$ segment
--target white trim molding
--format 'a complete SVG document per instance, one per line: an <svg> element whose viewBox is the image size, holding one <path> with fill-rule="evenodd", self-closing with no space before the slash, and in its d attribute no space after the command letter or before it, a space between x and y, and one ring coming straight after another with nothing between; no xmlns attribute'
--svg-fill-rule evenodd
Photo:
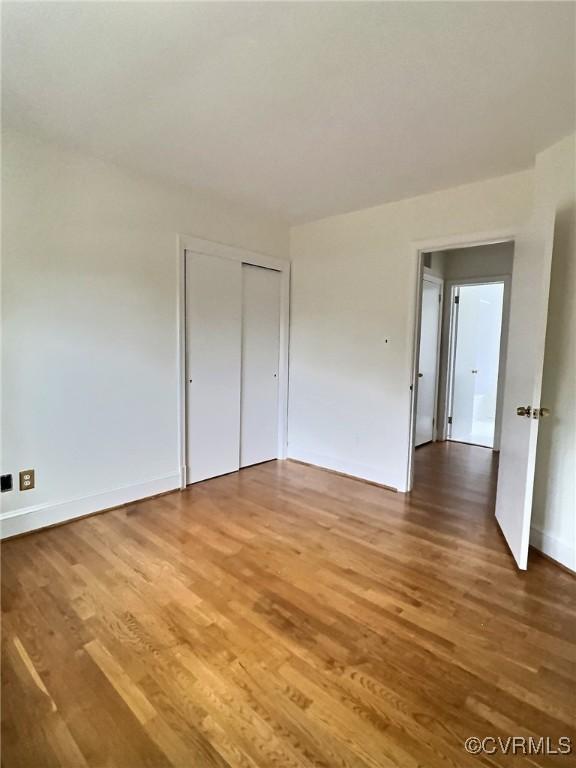
<svg viewBox="0 0 576 768"><path fill-rule="evenodd" d="M446 292L448 304L448 343L447 370L443 395L443 416L441 428L442 439L448 439L448 417L451 411L451 399L453 395L453 384L455 357L454 290L458 286L478 285L500 283L504 285L497 385L497 399L494 436L492 450L499 451L501 434L503 398L503 389L506 372L510 307L511 286L512 274L498 274L494 275L446 279Z"/></svg>
<svg viewBox="0 0 576 768"><path fill-rule="evenodd" d="M282 272L288 268L290 263L288 260L280 259L256 252L212 241L206 240L196 237L184 235L178 235L179 253L186 250L207 255L213 255L222 258L226 258Z"/></svg>
<svg viewBox="0 0 576 768"><path fill-rule="evenodd" d="M496 231L453 235L413 241L409 244L412 252L411 262L415 283L411 285L408 305L410 321L409 333L410 365L410 384L411 392L408 419L409 441L405 469L405 484L397 490L403 492L410 492L413 487L413 481L415 441L416 403L418 381L417 372L419 352L421 304L423 265L423 256L425 252L440 250L444 251L459 248L502 243L516 240L518 234L509 228Z"/></svg>
<svg viewBox="0 0 576 768"><path fill-rule="evenodd" d="M220 257L281 272L280 342L278 374L279 378L278 417L278 459L285 459L287 455L288 423L288 380L289 346L290 280L291 264L289 260L282 259L224 244L186 235L177 235L178 292L178 392L179 454L180 489L185 489L187 484L186 471L186 329L186 251Z"/></svg>
<svg viewBox="0 0 576 768"><path fill-rule="evenodd" d="M576 573L576 542L564 541L547 533L533 524L530 533L530 543L533 547L570 570Z"/></svg>
<svg viewBox="0 0 576 768"><path fill-rule="evenodd" d="M180 485L180 477L178 473L137 484L118 488L88 496L75 498L52 503L40 504L5 513L0 516L0 538L3 539L73 520L80 517L103 511L178 489Z"/></svg>

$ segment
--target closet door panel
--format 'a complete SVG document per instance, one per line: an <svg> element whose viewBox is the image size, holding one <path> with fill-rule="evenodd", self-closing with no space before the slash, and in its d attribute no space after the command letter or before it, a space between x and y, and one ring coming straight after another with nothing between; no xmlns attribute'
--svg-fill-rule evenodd
<svg viewBox="0 0 576 768"><path fill-rule="evenodd" d="M238 470L239 466L242 309L242 264L231 260L197 253L186 252L186 337L187 359L187 482L192 483Z"/></svg>
<svg viewBox="0 0 576 768"><path fill-rule="evenodd" d="M276 271L244 264L242 270L242 364L240 466L245 466L278 458L278 378L280 331L281 275Z"/></svg>

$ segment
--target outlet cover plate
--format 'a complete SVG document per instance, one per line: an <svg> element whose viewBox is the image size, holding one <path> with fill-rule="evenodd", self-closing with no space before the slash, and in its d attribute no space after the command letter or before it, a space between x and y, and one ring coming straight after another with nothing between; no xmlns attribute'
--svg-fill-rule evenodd
<svg viewBox="0 0 576 768"><path fill-rule="evenodd" d="M19 471L19 486L21 491L32 490L35 486L35 471L31 469Z"/></svg>

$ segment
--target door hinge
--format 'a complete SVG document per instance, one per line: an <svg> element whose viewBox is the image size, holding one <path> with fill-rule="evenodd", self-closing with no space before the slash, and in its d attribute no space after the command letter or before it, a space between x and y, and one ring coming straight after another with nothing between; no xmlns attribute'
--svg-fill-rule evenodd
<svg viewBox="0 0 576 768"><path fill-rule="evenodd" d="M447 422L448 420L448 424L452 425L452 416L449 416Z"/></svg>
<svg viewBox="0 0 576 768"><path fill-rule="evenodd" d="M458 295L454 297L454 302L455 304L459 304L459 299L460 297Z"/></svg>

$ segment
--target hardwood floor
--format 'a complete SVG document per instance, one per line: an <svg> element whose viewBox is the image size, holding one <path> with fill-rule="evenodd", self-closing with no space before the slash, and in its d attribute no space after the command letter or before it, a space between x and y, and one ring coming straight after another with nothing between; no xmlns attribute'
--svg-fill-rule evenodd
<svg viewBox="0 0 576 768"><path fill-rule="evenodd" d="M417 450L416 489L409 497L292 462L272 462L191 487L187 490L6 542L3 546L3 765L9 768L112 766L119 768L290 767L442 766L574 764L574 757L467 755L463 743L469 736L571 736L574 746L576 580L543 558L532 556L528 573L517 572L493 518L495 463L488 449L443 443Z"/></svg>

